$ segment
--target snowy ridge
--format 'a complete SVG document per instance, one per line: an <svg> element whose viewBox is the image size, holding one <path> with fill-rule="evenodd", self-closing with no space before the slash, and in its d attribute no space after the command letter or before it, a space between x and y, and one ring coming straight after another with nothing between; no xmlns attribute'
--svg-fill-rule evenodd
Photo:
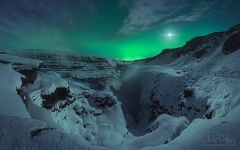
<svg viewBox="0 0 240 150"><path fill-rule="evenodd" d="M13 65L18 65L18 67L22 66L23 67L26 69L27 68L38 68L39 64L40 66L41 61L33 59L20 57L19 56L15 56L3 53L4 54L0 53L0 59L1 63L9 63Z"/></svg>

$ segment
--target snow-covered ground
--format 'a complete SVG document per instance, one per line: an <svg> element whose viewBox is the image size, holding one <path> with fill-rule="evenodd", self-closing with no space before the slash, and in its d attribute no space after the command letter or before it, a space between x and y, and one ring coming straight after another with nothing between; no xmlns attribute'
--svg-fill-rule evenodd
<svg viewBox="0 0 240 150"><path fill-rule="evenodd" d="M23 102L17 92L17 88L20 88L21 86L21 79L22 75L13 70L10 65L6 65L0 64L0 108L0 114L3 115L12 116L16 116L26 118L30 118L30 116Z"/></svg>
<svg viewBox="0 0 240 150"><path fill-rule="evenodd" d="M170 150L220 150L240 150L239 124L240 80L240 46L233 49L228 49L229 39L240 33L240 27L237 26L227 32L217 33L195 39L189 42L183 47L176 50L166 52L152 58L130 63L101 58L74 55L70 54L29 51L9 52L0 53L0 150L11 149L25 150L30 149L49 149L53 150L68 149L87 149L92 150L105 149L128 150L153 150L157 149Z"/></svg>

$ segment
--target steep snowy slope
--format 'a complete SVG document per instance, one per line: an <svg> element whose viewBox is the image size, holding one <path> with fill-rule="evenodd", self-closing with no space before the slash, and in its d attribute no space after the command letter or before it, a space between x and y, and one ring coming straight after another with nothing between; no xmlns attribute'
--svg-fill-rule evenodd
<svg viewBox="0 0 240 150"><path fill-rule="evenodd" d="M8 65L0 64L0 84L1 82L0 91L0 114L3 115L12 116L16 116L25 118L29 118L30 116L27 110L26 109L24 104L21 98L18 94L16 89L21 87L21 75L13 70L10 65Z"/></svg>
<svg viewBox="0 0 240 150"><path fill-rule="evenodd" d="M154 57L144 60L144 63L149 64L167 64L165 65L181 69L184 68L190 69L191 68L194 70L200 70L198 71L204 70L205 72L210 71L220 72L239 71L239 58L240 40L239 36L240 32L240 25L237 25L225 32L214 33L206 36L198 37L186 43L186 45L180 48L169 50L164 50L164 52Z"/></svg>

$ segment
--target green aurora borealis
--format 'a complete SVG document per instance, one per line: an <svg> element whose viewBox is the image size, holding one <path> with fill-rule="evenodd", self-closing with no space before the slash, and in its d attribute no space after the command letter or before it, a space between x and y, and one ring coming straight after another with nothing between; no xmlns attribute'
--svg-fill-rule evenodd
<svg viewBox="0 0 240 150"><path fill-rule="evenodd" d="M237 23L240 19L235 15L235 11L230 11L223 15L219 13L217 8L203 14L195 20L191 20L175 21L168 23L160 20L151 24L144 23L144 30L137 30L138 26L134 24L136 27L136 31L127 33L121 33L120 30L126 22L124 22L131 12L136 1L134 0L120 7L120 1L109 1L103 0L102 2L94 0L93 3L82 1L81 5L74 5L80 1L73 0L70 4L67 0L58 5L54 3L46 4L49 11L44 11L44 3L39 2L38 6L31 6L35 4L28 2L31 0L25 0L24 4L19 3L13 6L7 3L13 4L15 0L10 0L10 2L5 2L1 7L0 17L4 20L0 20L0 48L13 50L22 49L32 49L55 50L78 52L79 54L100 56L101 57L115 58L125 60L131 60L144 58L159 54L164 48L173 48L183 46L187 41L196 36L203 35L213 32L222 31ZM190 8L183 8L177 13L188 14L193 13ZM198 4L191 1L192 8L198 7ZM166 33L173 33L174 37L165 37ZM9 14L9 5L14 11ZM234 3L223 6L234 6ZM219 0L214 0L217 5ZM176 18L176 13L171 17ZM214 11L216 15L211 14ZM166 19L170 20L171 16ZM233 0L230 2L238 2ZM144 13L144 11L138 13ZM146 0L141 0L147 2Z"/></svg>

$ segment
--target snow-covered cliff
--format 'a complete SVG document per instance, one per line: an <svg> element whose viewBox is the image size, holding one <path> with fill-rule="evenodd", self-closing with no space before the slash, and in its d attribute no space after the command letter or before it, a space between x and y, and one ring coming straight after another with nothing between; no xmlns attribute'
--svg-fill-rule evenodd
<svg viewBox="0 0 240 150"><path fill-rule="evenodd" d="M131 62L125 62L108 59L71 54L39 51L0 51L0 103L0 150L23 149L50 149L54 150L67 149L89 149L93 150L102 149L136 150L143 149L183 150L204 149L239 149L239 127L240 123L237 118L240 114L239 110L240 96L239 92L240 86L240 49L239 40L240 26L238 25L225 32L215 33L206 36L198 37L188 42L183 47L171 50L167 50L156 56L148 59Z"/></svg>

